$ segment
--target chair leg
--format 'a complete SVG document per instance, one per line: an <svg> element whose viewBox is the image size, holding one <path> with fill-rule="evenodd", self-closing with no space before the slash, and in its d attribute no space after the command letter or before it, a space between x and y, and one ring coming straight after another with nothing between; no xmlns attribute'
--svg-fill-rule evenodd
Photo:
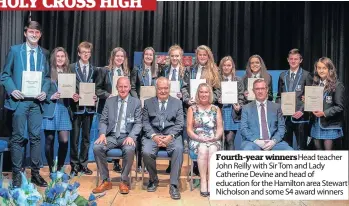
<svg viewBox="0 0 349 206"><path fill-rule="evenodd" d="M142 161L142 189L144 185L144 171L145 173L144 169L145 171L144 166L144 162L142 157L141 163Z"/></svg>
<svg viewBox="0 0 349 206"><path fill-rule="evenodd" d="M96 179L97 177L96 183L96 187L100 186L99 185L99 181L100 177L99 176L99 171L97 167L97 174Z"/></svg>
<svg viewBox="0 0 349 206"><path fill-rule="evenodd" d="M188 157L187 166L188 170L187 175L187 182L191 181L190 180L189 177L190 170L189 169L190 165L190 161L189 152L188 153Z"/></svg>
<svg viewBox="0 0 349 206"><path fill-rule="evenodd" d="M193 160L190 159L191 168L191 172L190 177L191 175L190 180L190 191L193 191Z"/></svg>
<svg viewBox="0 0 349 206"><path fill-rule="evenodd" d="M2 180L3 163L3 152L1 152L0 155L0 177Z"/></svg>
<svg viewBox="0 0 349 206"><path fill-rule="evenodd" d="M138 176L137 172L138 162L139 161L138 158L138 153L136 150L136 170L135 168L136 176L136 183L138 180Z"/></svg>

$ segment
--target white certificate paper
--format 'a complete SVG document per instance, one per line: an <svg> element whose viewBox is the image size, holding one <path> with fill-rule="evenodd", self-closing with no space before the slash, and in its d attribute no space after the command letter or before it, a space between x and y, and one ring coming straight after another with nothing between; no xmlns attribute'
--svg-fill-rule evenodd
<svg viewBox="0 0 349 206"><path fill-rule="evenodd" d="M206 83L206 79L190 79L190 96L191 98L195 98L197 92L198 86L202 83Z"/></svg>
<svg viewBox="0 0 349 206"><path fill-rule="evenodd" d="M60 93L60 98L72 98L73 96L76 92L76 74L58 74L58 90Z"/></svg>
<svg viewBox="0 0 349 206"><path fill-rule="evenodd" d="M180 99L176 96L178 95L176 94L180 92L180 81L171 81L170 91L170 95L175 98Z"/></svg>
<svg viewBox="0 0 349 206"><path fill-rule="evenodd" d="M112 92L113 96L117 96L118 94L117 87L116 89L118 79L122 76L113 76L112 88Z"/></svg>
<svg viewBox="0 0 349 206"><path fill-rule="evenodd" d="M318 111L323 111L323 95L324 87L316 86L305 86L305 98L304 111L311 111L309 112Z"/></svg>
<svg viewBox="0 0 349 206"><path fill-rule="evenodd" d="M221 82L222 96L222 104L233 104L238 103L238 96L237 85L237 81L227 81L225 82Z"/></svg>
<svg viewBox="0 0 349 206"><path fill-rule="evenodd" d="M295 112L296 104L296 93L294 92L284 92L282 93L281 94L281 106L282 112L284 116L292 116L296 111Z"/></svg>
<svg viewBox="0 0 349 206"><path fill-rule="evenodd" d="M140 99L142 104L142 108L144 105L144 100L151 98L156 96L156 91L155 86L141 86L140 89Z"/></svg>
<svg viewBox="0 0 349 206"><path fill-rule="evenodd" d="M248 78L248 95L247 100L251 101L254 100L255 100L255 95L253 91L253 85L254 81L256 81L258 79L264 79L262 78Z"/></svg>
<svg viewBox="0 0 349 206"><path fill-rule="evenodd" d="M79 95L80 97L79 102L79 106L95 106L95 101L93 98L93 97L95 94L95 83L80 83L79 86Z"/></svg>
<svg viewBox="0 0 349 206"><path fill-rule="evenodd" d="M26 97L36 97L41 93L42 83L42 72L36 71L23 71L22 76L22 91L21 91L24 95Z"/></svg>

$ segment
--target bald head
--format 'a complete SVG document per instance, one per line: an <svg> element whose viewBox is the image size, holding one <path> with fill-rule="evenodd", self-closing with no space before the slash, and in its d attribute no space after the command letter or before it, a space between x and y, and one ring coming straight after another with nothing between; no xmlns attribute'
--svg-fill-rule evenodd
<svg viewBox="0 0 349 206"><path fill-rule="evenodd" d="M117 87L118 95L123 99L125 99L128 95L131 88L130 81L127 77L120 77L117 82L117 86L115 87Z"/></svg>

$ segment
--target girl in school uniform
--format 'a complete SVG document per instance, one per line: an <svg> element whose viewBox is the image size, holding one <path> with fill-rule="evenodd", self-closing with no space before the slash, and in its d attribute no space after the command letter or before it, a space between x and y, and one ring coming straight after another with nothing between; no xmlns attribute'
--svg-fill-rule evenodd
<svg viewBox="0 0 349 206"><path fill-rule="evenodd" d="M102 113L106 100L107 99L114 96L113 91L113 80L114 76L126 76L130 79L130 73L128 63L127 53L124 49L120 47L115 47L111 52L108 66L105 67L100 70L96 80L96 94L99 99L97 111L98 115ZM119 159L114 160L114 165L113 170L120 173L122 169L119 163Z"/></svg>
<svg viewBox="0 0 349 206"><path fill-rule="evenodd" d="M58 154L57 171L61 170L64 165L68 147L68 140L69 134L72 129L72 112L70 106L70 101L75 101L72 99L60 99L60 93L58 90L58 73L71 73L69 66L69 59L67 53L65 49L61 47L58 47L53 50L50 60L51 70L51 82L49 92L47 96L47 100L44 105L44 112L42 124L42 129L44 130L45 138L45 154L48 164L50 172L51 174L54 164L54 142L56 131L58 134L58 141L59 143Z"/></svg>
<svg viewBox="0 0 349 206"><path fill-rule="evenodd" d="M342 123L343 115L344 111L345 97L345 90L344 86L337 78L336 69L330 58L325 57L321 57L315 64L314 77L314 85L324 87L323 100L323 111L314 111L312 120L311 136L314 140L315 146L317 150L332 150L333 146L333 140L343 136Z"/></svg>
<svg viewBox="0 0 349 206"><path fill-rule="evenodd" d="M226 56L221 59L219 66L221 73L221 81L237 81L238 97L238 103L234 104L223 104L222 107L223 120L224 124L225 140L226 143L225 146L227 150L234 150L234 139L236 134L240 127L241 112L242 106L245 100L244 93L244 87L241 78L235 75L235 64L231 56ZM219 101L221 104L221 97Z"/></svg>
<svg viewBox="0 0 349 206"><path fill-rule="evenodd" d="M245 91L244 94L247 100L247 98L249 93L248 90L248 78L262 78L267 82L268 86L268 100L271 101L273 100L273 92L272 81L272 77L267 71L266 65L265 64L262 58L258 55L252 55L249 59L246 66L246 73L244 77L243 78L244 87Z"/></svg>

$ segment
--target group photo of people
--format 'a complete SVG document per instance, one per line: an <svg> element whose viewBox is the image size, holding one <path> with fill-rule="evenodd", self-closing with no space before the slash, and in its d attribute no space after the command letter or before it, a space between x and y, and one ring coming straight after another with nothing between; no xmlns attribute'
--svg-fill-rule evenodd
<svg viewBox="0 0 349 206"><path fill-rule="evenodd" d="M3 109L7 111L10 134L6 143L11 162L0 162L11 166L11 171L5 175L11 180L10 189L22 188L23 184L23 173L29 177L31 183L44 190L50 186L56 172L60 170L68 182L81 176L80 184L86 180L85 191L103 199L112 191L137 198L138 191L134 189L135 185L141 185L142 191L150 194L157 193L175 200L185 200L187 188L180 179L198 177L197 190L189 192L201 198L210 197L210 158L216 151L262 151L291 150L295 152L309 150L342 150L348 148L344 139L346 134L346 86L339 74L337 61L326 54L310 57L305 55L307 49L293 46L280 55L286 66L278 75L272 75L270 67L263 57L263 53L252 53L242 62L240 57L227 53L218 55L209 42L193 46L194 50L185 50L186 46L179 42L173 42L164 49L156 51L157 45L145 45L141 50L140 64L131 64L134 53L119 45L113 44L112 48L106 55L107 61L96 63L92 59L100 53L95 53L100 47L96 41L84 40L75 43L76 50L72 52L60 45L50 45L50 51L42 46L50 34L45 33L42 24L32 18L23 26L24 42L10 46L1 65L0 85L3 89ZM161 61L157 58L160 52L166 52L167 60ZM191 52L193 60L189 66L184 56ZM304 67L303 60L312 58L311 67ZM95 136L92 131L94 121L97 126ZM114 202L108 200L111 205L119 205ZM166 192L162 191L165 180ZM25 148L30 148L29 156ZM164 159L160 153L166 154Z"/></svg>

